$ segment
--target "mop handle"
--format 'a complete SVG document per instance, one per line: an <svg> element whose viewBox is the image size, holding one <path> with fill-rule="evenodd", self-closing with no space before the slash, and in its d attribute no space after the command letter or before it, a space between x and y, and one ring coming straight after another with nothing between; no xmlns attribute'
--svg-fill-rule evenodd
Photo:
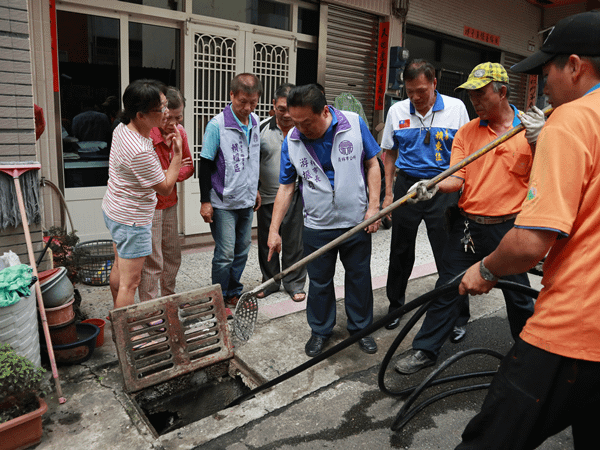
<svg viewBox="0 0 600 450"><path fill-rule="evenodd" d="M22 220L22 224L27 245L28 255L32 268L34 276L38 279L35 283L35 289L38 302L38 307L40 315L50 361L57 394L59 398L59 403L65 403L66 399L63 395L60 383L53 349L46 316L37 269L33 252L33 247L30 234L27 217L24 205L23 197L19 179L20 174L25 170L23 168L13 167L14 171L13 177L21 216Z"/></svg>
<svg viewBox="0 0 600 450"><path fill-rule="evenodd" d="M416 190L408 193L385 208L375 215L357 225L343 234L276 275L271 279L266 281L249 292L252 295L262 291L271 285L280 280L290 273L302 267L335 247L344 241L383 217L387 216L389 213L412 198L416 195ZM472 162L479 158L525 129L522 123L507 131L480 149L431 179L426 183L426 187L429 189L440 182ZM552 106L548 106L542 110L545 116L549 116L553 110Z"/></svg>

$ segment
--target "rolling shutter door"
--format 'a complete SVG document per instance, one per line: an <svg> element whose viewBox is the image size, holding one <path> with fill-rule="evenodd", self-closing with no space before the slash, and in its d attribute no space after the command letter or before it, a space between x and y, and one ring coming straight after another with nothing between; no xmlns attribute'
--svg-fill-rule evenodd
<svg viewBox="0 0 600 450"><path fill-rule="evenodd" d="M376 74L378 34L379 20L378 16L330 4L328 6L325 81L324 86L327 98L329 104L333 104L334 99L343 92L348 92L354 95L361 103L369 122L369 127L373 127L374 102Z"/></svg>
<svg viewBox="0 0 600 450"><path fill-rule="evenodd" d="M518 109L523 111L526 109L527 95L527 75L525 74L512 72L510 68L525 58L522 56L506 52L503 54L503 65L507 71L509 79L509 83L511 90L511 94L509 99L510 103L514 104Z"/></svg>

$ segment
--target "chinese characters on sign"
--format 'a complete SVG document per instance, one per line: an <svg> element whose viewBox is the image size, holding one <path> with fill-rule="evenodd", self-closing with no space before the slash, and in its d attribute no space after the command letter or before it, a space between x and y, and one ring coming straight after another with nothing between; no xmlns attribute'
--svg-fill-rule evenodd
<svg viewBox="0 0 600 450"><path fill-rule="evenodd" d="M381 22L379 28L378 50L377 57L376 82L375 89L375 110L384 110L384 98L386 87L386 78L388 61L389 37L389 22Z"/></svg>
<svg viewBox="0 0 600 450"><path fill-rule="evenodd" d="M442 155L441 153L443 149L442 144L443 140L447 141L449 138L449 134L447 129L446 128L445 132L441 130L437 131L435 135L435 158L437 162L441 162L442 160Z"/></svg>
<svg viewBox="0 0 600 450"><path fill-rule="evenodd" d="M531 109L532 106L536 105L538 84L537 86L538 76L536 75L529 75L528 78L527 102L527 110Z"/></svg>
<svg viewBox="0 0 600 450"><path fill-rule="evenodd" d="M472 28L473 27L464 26L464 30L463 35L486 43L498 46L500 45L500 37L489 33Z"/></svg>

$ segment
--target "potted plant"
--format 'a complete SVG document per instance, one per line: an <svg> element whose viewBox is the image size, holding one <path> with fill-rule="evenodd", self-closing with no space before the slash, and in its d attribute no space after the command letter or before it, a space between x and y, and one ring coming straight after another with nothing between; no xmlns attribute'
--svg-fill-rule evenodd
<svg viewBox="0 0 600 450"><path fill-rule="evenodd" d="M47 405L41 397L44 393L42 387L44 368L38 368L28 359L15 353L9 344L1 344L0 349L0 441L3 449L12 450L26 448L39 442L42 436L42 424L41 417L47 410Z"/></svg>
<svg viewBox="0 0 600 450"><path fill-rule="evenodd" d="M68 233L66 229L55 226L49 229L45 234L44 241L50 240L50 248L52 252L53 263L54 267L59 267L64 266L67 270L67 276L74 284L78 279L78 270L80 263L80 259L86 252L78 248L79 238L74 230Z"/></svg>
<svg viewBox="0 0 600 450"><path fill-rule="evenodd" d="M50 241L50 248L52 252L53 264L54 267L66 267L66 275L73 284L81 280L79 274L82 258L89 255L89 251L81 248L77 245L80 240L76 233L77 229L69 232L64 228L54 226L45 232L44 241L46 242ZM75 315L78 321L87 319L87 316L80 310L81 296L78 289L74 289L74 296L75 300L72 307Z"/></svg>

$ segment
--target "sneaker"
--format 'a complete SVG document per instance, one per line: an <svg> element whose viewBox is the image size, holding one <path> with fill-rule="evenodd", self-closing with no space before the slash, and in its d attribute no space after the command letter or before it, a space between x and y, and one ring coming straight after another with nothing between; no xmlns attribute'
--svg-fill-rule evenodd
<svg viewBox="0 0 600 450"><path fill-rule="evenodd" d="M225 300L225 304L228 306L235 308L237 304L239 301L239 296L235 295L234 296L226 298Z"/></svg>
<svg viewBox="0 0 600 450"><path fill-rule="evenodd" d="M426 353L421 350L417 350L417 351L410 355L404 358L397 362L394 368L398 373L403 374L413 374L426 367L431 366L435 364L435 360L430 358Z"/></svg>
<svg viewBox="0 0 600 450"><path fill-rule="evenodd" d="M453 343L458 343L463 340L466 335L466 327L464 326L454 326L450 336L450 342Z"/></svg>

